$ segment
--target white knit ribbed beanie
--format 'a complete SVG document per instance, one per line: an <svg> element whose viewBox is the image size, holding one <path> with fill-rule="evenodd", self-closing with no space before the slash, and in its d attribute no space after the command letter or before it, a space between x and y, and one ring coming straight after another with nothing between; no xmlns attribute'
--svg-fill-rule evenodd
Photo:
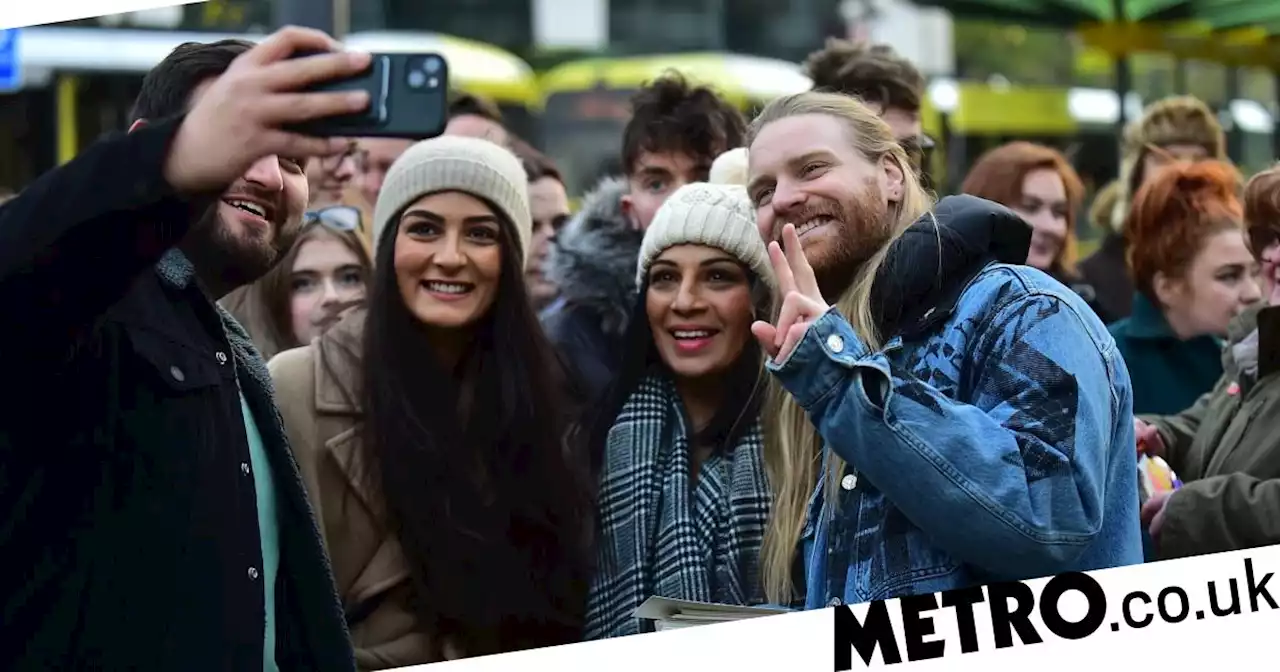
<svg viewBox="0 0 1280 672"><path fill-rule="evenodd" d="M709 172L709 182L717 184L733 184L745 186L747 182L748 170L748 151L746 147L739 147L720 154L713 162Z"/></svg>
<svg viewBox="0 0 1280 672"><path fill-rule="evenodd" d="M722 250L739 260L771 287L775 286L775 280L765 244L757 229L754 209L743 186L691 182L681 187L662 204L645 233L640 252L636 285L641 286L652 263L665 249L682 244L704 245Z"/></svg>
<svg viewBox="0 0 1280 672"><path fill-rule="evenodd" d="M448 191L459 191L485 199L500 211L511 223L524 261L529 257L532 234L532 221L528 195L527 176L519 159L508 150L488 140L459 136L441 136L416 143L403 153L390 168L378 196L374 214L373 239L376 245L381 245L383 231L408 206L425 195Z"/></svg>

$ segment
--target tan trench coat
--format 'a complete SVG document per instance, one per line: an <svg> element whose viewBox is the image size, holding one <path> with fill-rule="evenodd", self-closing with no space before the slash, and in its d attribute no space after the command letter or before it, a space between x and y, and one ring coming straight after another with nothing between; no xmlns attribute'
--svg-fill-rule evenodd
<svg viewBox="0 0 1280 672"><path fill-rule="evenodd" d="M361 457L361 412L358 399L350 399L343 391L356 389L365 312L358 309L311 345L279 353L269 364L281 415L332 563L335 579L349 622L358 665L363 671L430 663L462 657L456 649L422 630L408 605L410 572L397 539L381 530L381 499L370 489Z"/></svg>

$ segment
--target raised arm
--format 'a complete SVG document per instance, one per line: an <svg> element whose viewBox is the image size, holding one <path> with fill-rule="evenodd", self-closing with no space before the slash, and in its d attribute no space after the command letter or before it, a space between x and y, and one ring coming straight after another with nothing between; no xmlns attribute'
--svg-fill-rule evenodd
<svg viewBox="0 0 1280 672"><path fill-rule="evenodd" d="M14 317L0 335L0 352L21 353L23 357L63 354L81 335L94 327L100 315L123 296L141 272L151 266L184 236L197 210L209 200L180 198L162 174L169 147L183 119L177 118L145 126L132 133L118 133L96 143L67 164L43 175L0 209L0 300Z"/></svg>
<svg viewBox="0 0 1280 672"><path fill-rule="evenodd" d="M1113 380L1126 374L1115 360L1104 355L1074 308L1054 294L1030 293L1012 299L991 318L975 346L979 350L970 404L953 400L890 361L886 354L868 351L843 316L830 310L814 321L790 357L769 366L807 412L829 448L854 466L910 519L957 559L1005 576L1042 575L1062 570L1089 547L1102 527L1108 477L1113 468L1133 468L1131 405L1114 392ZM1130 435L1122 455L1112 455L1119 418Z"/></svg>
<svg viewBox="0 0 1280 672"><path fill-rule="evenodd" d="M62 168L49 172L0 209L0 298L18 319L10 320L0 337L0 357L20 357L25 366L46 356L64 356L128 290L136 277L182 239L198 215L256 162L272 156L303 158L328 154L346 143L341 139L308 137L281 129L293 124L368 108L367 93L302 92L309 84L350 76L368 67L369 55L331 53L305 58L289 58L295 53L337 51L340 46L323 32L286 27L235 59L225 73L212 80L183 117L151 123L101 141Z"/></svg>

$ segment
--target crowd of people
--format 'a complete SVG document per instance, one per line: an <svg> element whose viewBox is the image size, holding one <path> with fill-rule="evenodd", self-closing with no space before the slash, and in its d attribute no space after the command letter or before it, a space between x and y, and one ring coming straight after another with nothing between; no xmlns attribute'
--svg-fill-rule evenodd
<svg viewBox="0 0 1280 672"><path fill-rule="evenodd" d="M316 31L287 27L258 44L228 41L180 46L148 74L127 131L104 138L0 205L0 298L16 317L0 338L0 355L15 387L0 419L0 551L13 568L0 582L6 629L4 669L376 670L633 634L649 629L632 612L649 597L809 609L1280 543L1280 445L1270 433L1280 408L1280 169L1245 178L1226 158L1223 131L1203 102L1183 96L1154 102L1124 133L1122 174L1086 207L1083 182L1058 149L1016 141L982 155L954 195L935 194L920 117L925 78L890 48L833 40L806 62L815 90L774 100L750 120L715 91L670 73L639 90L619 149L623 174L607 177L574 209L553 161L508 131L486 100L458 95L444 136L426 140L311 138L282 129L367 105L363 93L301 92L310 83L360 72L369 62ZM1164 458L1184 485L1143 499L1137 464L1142 454ZM1097 253L1079 261L1076 232L1086 216L1108 233Z"/></svg>

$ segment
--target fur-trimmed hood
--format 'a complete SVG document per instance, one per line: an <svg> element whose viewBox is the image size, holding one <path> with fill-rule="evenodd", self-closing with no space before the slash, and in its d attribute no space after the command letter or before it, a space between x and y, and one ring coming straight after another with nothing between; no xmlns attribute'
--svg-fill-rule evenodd
<svg viewBox="0 0 1280 672"><path fill-rule="evenodd" d="M1196 145L1203 146L1212 159L1228 161L1225 133L1215 113L1203 101L1191 96L1172 96L1154 102L1145 109L1142 117L1129 123L1122 140L1122 158L1118 180L1119 188L1112 206L1109 224L1112 232L1122 235L1139 179L1140 167L1149 146Z"/></svg>
<svg viewBox="0 0 1280 672"><path fill-rule="evenodd" d="M551 309L564 305L600 315L602 329L608 334L620 334L624 331L633 307L636 289L635 276L643 234L633 228L623 212L622 197L628 192L628 184L624 178L613 177L602 180L584 199L582 207L558 235L549 253L546 270L548 278L558 286L559 297Z"/></svg>

